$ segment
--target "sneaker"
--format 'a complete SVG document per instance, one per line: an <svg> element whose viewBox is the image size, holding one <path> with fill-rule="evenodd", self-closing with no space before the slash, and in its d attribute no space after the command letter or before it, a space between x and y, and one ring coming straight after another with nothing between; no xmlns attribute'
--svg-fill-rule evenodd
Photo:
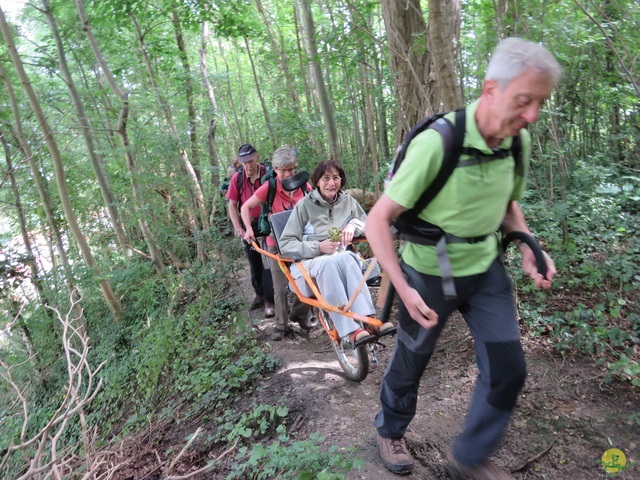
<svg viewBox="0 0 640 480"><path fill-rule="evenodd" d="M252 302L250 306L250 310L255 310L263 306L264 305L264 301L263 297L257 296L256 296Z"/></svg>
<svg viewBox="0 0 640 480"><path fill-rule="evenodd" d="M413 469L414 462L407 448L404 437L394 439L388 438L384 438L378 435L378 444L380 456L383 464L388 470L396 474L409 474Z"/></svg>
<svg viewBox="0 0 640 480"><path fill-rule="evenodd" d="M487 460L474 466L466 466L461 464L450 454L447 467L451 477L455 480L514 480L514 477L503 471Z"/></svg>
<svg viewBox="0 0 640 480"><path fill-rule="evenodd" d="M271 337L271 340L274 341L282 341L284 338L285 332L282 330L276 329L273 333Z"/></svg>
<svg viewBox="0 0 640 480"><path fill-rule="evenodd" d="M265 317L270 318L274 316L275 315L275 311L273 303L265 302L265 307L264 311Z"/></svg>

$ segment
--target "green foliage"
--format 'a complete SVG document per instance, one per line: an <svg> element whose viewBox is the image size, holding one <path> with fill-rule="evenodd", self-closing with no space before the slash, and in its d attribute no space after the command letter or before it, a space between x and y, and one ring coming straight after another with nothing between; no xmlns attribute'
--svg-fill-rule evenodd
<svg viewBox="0 0 640 480"><path fill-rule="evenodd" d="M612 165L594 168L577 170L572 178L576 188L568 194L565 201L554 204L551 208L544 202L525 205L530 226L539 238L544 239L546 248L555 260L558 270L551 295L535 291L530 283L519 270L512 269L520 291L527 299L526 305L521 305L521 314L532 334L546 336L561 352L576 352L591 356L608 369L607 379L620 378L638 386L640 379L639 357L636 351L640 340L640 317L635 310L640 290L640 266L637 261L640 256L640 239L632 234L640 220L637 195L638 182L635 176L621 176ZM568 300L559 307L549 308L548 302L559 301L560 297Z"/></svg>
<svg viewBox="0 0 640 480"><path fill-rule="evenodd" d="M279 427L277 439L266 445L259 443L250 448L246 447L241 447L236 458L236 462L227 478L228 480L244 478L267 479L273 478L292 479L303 479L344 480L346 473L355 468L362 468L363 464L362 460L354 458L352 450L341 451L338 447L332 446L325 452L321 447L324 443L324 438L315 432L308 440L294 441L285 433L284 427Z"/></svg>

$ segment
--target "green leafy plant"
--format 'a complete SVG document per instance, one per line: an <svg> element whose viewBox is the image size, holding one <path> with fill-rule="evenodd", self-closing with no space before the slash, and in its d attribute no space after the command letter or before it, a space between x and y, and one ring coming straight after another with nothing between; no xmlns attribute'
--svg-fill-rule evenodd
<svg viewBox="0 0 640 480"><path fill-rule="evenodd" d="M290 479L303 479L344 480L346 472L363 467L363 461L354 457L354 448L342 450L335 446L331 446L326 452L322 447L325 439L317 433L312 434L308 440L296 441L292 442L289 436L285 434L284 427L280 427L277 439L266 445L258 443L250 447L241 447L236 458L238 462L226 478L230 480L244 478L267 479L275 478Z"/></svg>
<svg viewBox="0 0 640 480"><path fill-rule="evenodd" d="M333 226L328 229L328 232L330 241L335 242L339 242L341 238L343 230L341 228L334 226Z"/></svg>

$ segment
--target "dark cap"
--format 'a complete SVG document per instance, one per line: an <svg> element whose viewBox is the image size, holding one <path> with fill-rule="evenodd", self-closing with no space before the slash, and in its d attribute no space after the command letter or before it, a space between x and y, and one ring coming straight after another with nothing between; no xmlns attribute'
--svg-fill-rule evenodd
<svg viewBox="0 0 640 480"><path fill-rule="evenodd" d="M256 149L250 144L244 144L238 148L238 160L242 163L243 163L248 160L250 156L254 153L256 153Z"/></svg>

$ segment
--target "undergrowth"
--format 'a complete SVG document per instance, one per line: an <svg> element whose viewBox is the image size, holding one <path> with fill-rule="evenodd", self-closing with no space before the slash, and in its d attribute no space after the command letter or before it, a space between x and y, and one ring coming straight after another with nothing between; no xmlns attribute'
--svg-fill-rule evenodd
<svg viewBox="0 0 640 480"><path fill-rule="evenodd" d="M576 176L577 187L566 201L551 206L542 202L525 205L530 227L554 260L558 270L550 293L536 292L520 269L512 268L520 299L527 299L519 304L520 313L529 332L534 335L544 337L560 352L587 355L606 368L605 382L618 378L640 388L640 312L636 309L640 298L640 240L635 229L640 222L640 178L624 177L618 186L606 182L610 176L601 172L587 171ZM592 178L581 178L601 175L600 184Z"/></svg>

